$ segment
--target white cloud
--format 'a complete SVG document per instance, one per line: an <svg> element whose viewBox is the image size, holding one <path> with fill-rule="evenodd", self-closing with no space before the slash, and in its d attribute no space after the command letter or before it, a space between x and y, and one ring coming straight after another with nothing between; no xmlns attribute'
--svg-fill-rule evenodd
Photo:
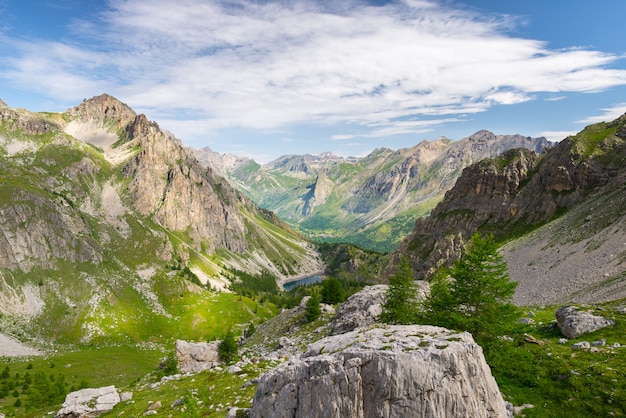
<svg viewBox="0 0 626 418"><path fill-rule="evenodd" d="M591 116L582 120L577 121L577 123L591 124L608 121L613 121L621 116L626 113L626 103L620 103L616 104L609 108L605 108L601 109L602 113L596 116Z"/></svg>
<svg viewBox="0 0 626 418"><path fill-rule="evenodd" d="M18 55L0 64L0 75L6 82L64 100L81 99L87 95L109 92L161 122L182 138L203 136L231 127L273 130L298 123L321 124L351 124L376 136L423 132L438 121L414 122L421 117L449 116L446 122L499 105L515 104L534 99L535 93L592 92L626 84L626 71L607 68L621 57L596 51L578 49L550 50L541 41L511 37L506 32L514 23L507 15L501 20L447 7L432 1L401 1L377 7L367 6L358 1L317 3L310 1L285 2L165 0L111 0L108 9L97 21L83 22L75 27L83 33L71 43L40 41L15 43ZM333 138L340 139L363 135L346 132ZM177 109L178 118L171 115L171 108Z"/></svg>

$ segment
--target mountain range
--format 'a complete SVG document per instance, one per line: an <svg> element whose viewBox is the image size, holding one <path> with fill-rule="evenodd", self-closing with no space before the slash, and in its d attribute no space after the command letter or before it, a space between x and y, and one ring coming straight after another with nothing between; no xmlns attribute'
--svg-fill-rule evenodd
<svg viewBox="0 0 626 418"><path fill-rule="evenodd" d="M555 145L540 138L495 135L484 130L457 142L442 138L397 151L380 149L363 158L343 158L331 154L282 157L263 167L245 158L221 156L209 150L190 150L171 134L111 96L101 94L61 113L35 113L0 103L0 230L0 327L15 335L37 335L49 341L90 342L104 339L137 340L179 325L183 316L191 331L212 297L204 288L226 289L234 271L256 276L268 273L283 281L326 271L384 281L402 257L412 260L416 277L427 279L438 267L455 261L468 238L477 231L495 235L509 264L511 277L520 283L514 300L520 304L576 300L590 302L625 297L623 264L626 259L625 144L626 116L610 122L593 125ZM271 202L288 222L311 235L357 239L362 230L374 231L384 240L396 242L387 256L371 256L347 247L338 247L325 262L315 246L269 210Z"/></svg>
<svg viewBox="0 0 626 418"><path fill-rule="evenodd" d="M253 160L217 153L208 148L194 151L199 160L217 171L258 204L274 212L284 221L304 235L318 240L352 243L368 249L385 253L395 250L403 237L410 232L416 219L425 216L443 197L444 193L454 185L463 168L488 157L494 157L509 149L522 147L541 153L555 145L543 138L532 138L519 135L499 135L483 130L457 141L442 137L431 142L426 140L412 147L396 150L381 148L362 158L341 157L328 153L317 155L285 155L263 166Z"/></svg>
<svg viewBox="0 0 626 418"><path fill-rule="evenodd" d="M259 207L212 170L201 165L188 148L157 125L111 96L101 94L61 113L36 113L0 104L0 309L7 326L34 330L52 340L75 342L106 338L136 338L147 330L146 321L151 321L161 328L175 325L175 310L171 294L200 293L201 287L226 288L230 283L225 276L238 269L257 276L268 271L280 280L314 274L324 269L313 245L296 234L272 213Z"/></svg>
<svg viewBox="0 0 626 418"><path fill-rule="evenodd" d="M476 232L493 235L502 244L501 251L508 263L511 278L519 283L514 300L521 305L565 303L575 301L588 303L626 298L626 141L626 115L612 121L590 125L578 134L569 137L541 155L525 149L516 149L505 152L498 158L483 160L464 169L458 180L428 217L417 219L411 233L405 237L394 255L395 261L405 256L412 260L416 277L429 278L437 269L458 259L468 238Z"/></svg>

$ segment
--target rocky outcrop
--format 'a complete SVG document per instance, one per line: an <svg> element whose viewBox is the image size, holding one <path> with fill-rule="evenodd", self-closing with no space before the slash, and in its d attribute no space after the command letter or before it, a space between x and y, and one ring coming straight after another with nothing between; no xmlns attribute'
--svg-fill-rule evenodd
<svg viewBox="0 0 626 418"><path fill-rule="evenodd" d="M179 372L182 373L196 373L213 368L220 363L218 350L219 342L189 342L181 340L176 340L175 346Z"/></svg>
<svg viewBox="0 0 626 418"><path fill-rule="evenodd" d="M341 304L338 307L337 313L330 324L331 334L336 335L351 331L357 328L371 325L375 323L382 310L382 305L384 302L385 295L388 289L388 285L376 285L372 286L367 286L360 291L354 294Z"/></svg>
<svg viewBox="0 0 626 418"><path fill-rule="evenodd" d="M615 325L615 321L603 317L594 315L591 312L581 311L576 306L564 306L557 310L556 313L557 324L561 332L566 338L574 339L584 334L590 333L606 327Z"/></svg>
<svg viewBox="0 0 626 418"><path fill-rule="evenodd" d="M325 171L321 169L318 173L315 183L311 186L311 190L303 197L304 203L302 213L305 216L310 215L315 207L318 206L323 205L332 192L333 190L333 182L328 177Z"/></svg>
<svg viewBox="0 0 626 418"><path fill-rule="evenodd" d="M480 348L468 333L457 334L443 328L428 326L381 326L373 328L360 329L344 334L325 338L311 345L303 356L261 376L250 414L253 418L338 417L372 418L387 417L507 417L505 404Z"/></svg>
<svg viewBox="0 0 626 418"><path fill-rule="evenodd" d="M48 132L59 130L59 125L32 112L23 109L17 110L10 108L3 103L5 106L0 106L0 124L5 130L12 131L19 131L29 135L41 135Z"/></svg>
<svg viewBox="0 0 626 418"><path fill-rule="evenodd" d="M19 269L26 272L37 266L48 268L56 266L57 260L62 259L72 263L99 263L103 256L103 250L91 235L91 228L81 215L70 206L59 194L55 200L33 191L16 189L7 191L11 197L0 205L0 268Z"/></svg>
<svg viewBox="0 0 626 418"><path fill-rule="evenodd" d="M77 418L96 417L109 411L115 407L120 401L120 397L114 385L100 388L89 388L69 393L66 397L61 409L56 414L55 418Z"/></svg>

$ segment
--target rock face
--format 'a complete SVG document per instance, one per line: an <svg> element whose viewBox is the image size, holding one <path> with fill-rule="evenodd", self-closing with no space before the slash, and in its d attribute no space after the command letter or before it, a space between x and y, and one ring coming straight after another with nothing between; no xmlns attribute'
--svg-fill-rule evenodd
<svg viewBox="0 0 626 418"><path fill-rule="evenodd" d="M176 340L176 354L178 362L178 368L181 373L196 373L207 370L219 365L218 342L202 342L196 343L180 340Z"/></svg>
<svg viewBox="0 0 626 418"><path fill-rule="evenodd" d="M120 397L114 385L100 388L89 388L69 393L66 397L61 409L56 413L56 418L73 418L96 417L109 411L120 402Z"/></svg>
<svg viewBox="0 0 626 418"><path fill-rule="evenodd" d="M564 306L557 310L556 314L557 324L562 334L569 339L574 339L584 334L590 333L609 326L615 325L615 322L609 319L599 316L594 315L588 312L580 311L575 306Z"/></svg>
<svg viewBox="0 0 626 418"><path fill-rule="evenodd" d="M380 326L374 328L357 330L344 334L325 338L311 345L303 356L261 376L250 414L254 418L270 417L274 418L349 417L359 418L454 417L507 417L505 404L480 348L468 333L457 334L443 328L428 326Z"/></svg>

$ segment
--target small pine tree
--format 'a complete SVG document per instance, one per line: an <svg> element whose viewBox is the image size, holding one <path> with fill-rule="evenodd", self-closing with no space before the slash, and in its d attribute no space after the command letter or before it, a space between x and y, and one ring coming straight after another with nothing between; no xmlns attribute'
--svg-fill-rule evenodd
<svg viewBox="0 0 626 418"><path fill-rule="evenodd" d="M385 298L379 318L381 322L392 324L411 324L416 322L417 316L417 301L418 289L415 280L411 263L406 257L399 262L397 273L389 278L389 287L386 293Z"/></svg>
<svg viewBox="0 0 626 418"><path fill-rule="evenodd" d="M510 280L506 263L498 252L497 246L492 235L481 237L477 232L470 240L462 257L449 270L444 270L433 280L429 297L424 305L423 320L438 325L468 331L478 338L498 335L511 325L519 314L517 309L511 302L517 283Z"/></svg>
<svg viewBox="0 0 626 418"><path fill-rule="evenodd" d="M22 402L20 398L17 398L14 403L13 406L17 408L21 407L22 406Z"/></svg>
<svg viewBox="0 0 626 418"><path fill-rule="evenodd" d="M235 359L238 353L238 343L232 330L229 330L220 342L218 346L218 353L221 361L227 364L232 363Z"/></svg>
<svg viewBox="0 0 626 418"><path fill-rule="evenodd" d="M317 295L312 295L306 304L305 311L305 316L306 322L312 322L319 318L321 315L320 301Z"/></svg>
<svg viewBox="0 0 626 418"><path fill-rule="evenodd" d="M341 283L338 279L334 278L330 278L322 281L322 302L326 304L334 304L338 303L343 302L344 298L344 291L343 287Z"/></svg>
<svg viewBox="0 0 626 418"><path fill-rule="evenodd" d="M178 373L178 361L175 353L170 353L162 360L161 365L161 370L164 375L173 375Z"/></svg>

